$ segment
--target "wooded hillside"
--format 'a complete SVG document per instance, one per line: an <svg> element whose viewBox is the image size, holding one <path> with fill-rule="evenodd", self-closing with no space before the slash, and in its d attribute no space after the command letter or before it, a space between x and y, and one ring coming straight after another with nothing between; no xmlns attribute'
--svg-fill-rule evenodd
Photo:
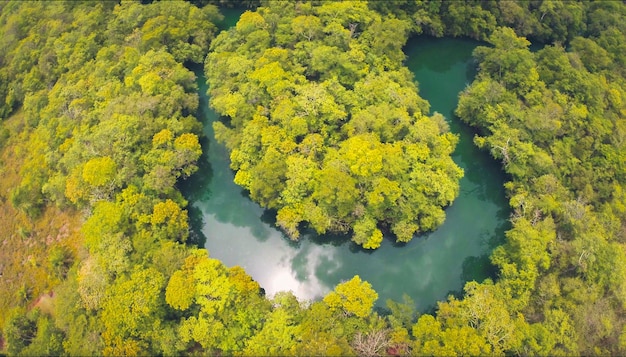
<svg viewBox="0 0 626 357"><path fill-rule="evenodd" d="M299 2L263 1L258 9L244 13L234 28L218 35L219 10L211 4L167 2L148 3L0 2L0 299L0 353L19 355L616 355L626 354L626 176L626 71L626 5L622 2L560 1L392 1ZM299 301L289 292L270 297L239 267L226 267L190 238L187 204L176 184L194 173L201 151L196 78L188 67L205 62L213 108L226 117L215 127L217 136L230 150L237 183L250 191L251 198L278 211L278 224L294 238L306 223L318 231L352 231L354 242L375 249L385 229L407 242L415 232L436 228L457 193L460 172L449 156L456 142L440 116L427 117L428 103L420 99L411 74L403 65L402 47L411 34L470 37L488 41L474 52L479 75L461 94L456 114L478 130L474 142L501 162L508 175L506 189L513 212L504 243L490 257L498 270L498 279L466 283L464 295L439 303L435 314L418 314L410 297L386 304L387 310L374 309L378 294L358 276L341 283L320 301ZM544 48L533 52L528 41L543 42Z"/></svg>

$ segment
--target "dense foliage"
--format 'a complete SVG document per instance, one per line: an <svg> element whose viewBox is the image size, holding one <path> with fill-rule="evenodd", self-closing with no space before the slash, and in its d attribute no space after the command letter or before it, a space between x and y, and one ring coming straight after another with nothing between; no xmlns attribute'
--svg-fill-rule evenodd
<svg viewBox="0 0 626 357"><path fill-rule="evenodd" d="M395 207L391 202L411 204L416 196L436 197L409 185L434 172L448 178L438 202L435 212L452 200L458 171L448 159L455 142L440 117L425 118L427 107L403 66L401 48L410 32L487 39L490 45L475 49L479 76L461 95L456 114L479 130L474 142L501 161L511 180L505 185L513 212L505 244L494 251L492 260L499 270L498 280L466 283L464 296L439 303L436 315L416 315L412 299L387 303L389 315L382 316L372 309L378 294L357 276L340 284L319 302L300 302L290 293L280 293L270 299L240 267L227 268L203 249L192 248L185 202L175 183L194 173L200 152L195 75L182 65L204 60L220 17L214 6L197 7L183 2L138 3L0 2L0 225L0 326L0 352L15 355L436 355L621 355L626 353L626 208L624 202L626 122L626 6L622 2L488 1L423 1L308 3L268 2L256 12L245 12L235 29L216 38L207 66L214 93L213 105L231 118L215 128L232 152L239 183L250 190L252 197L279 210L279 223L293 235L302 220L320 230L353 227L356 241L374 248L378 229L389 227L401 240L404 232L427 228L417 206ZM523 36L553 42L533 53Z"/></svg>
<svg viewBox="0 0 626 357"><path fill-rule="evenodd" d="M450 204L458 194L461 171L449 157L458 139L448 131L442 116L426 117L428 106L418 95L411 73L402 64L402 48L407 38L408 22L382 16L368 9L366 2L326 2L319 6L307 4L274 2L253 12L244 12L236 27L219 35L212 44L205 68L213 109L229 118L227 123L215 122L216 137L231 150L231 167L236 170L235 182L250 191L250 197L265 207L277 210L277 223L294 239L298 238L300 222L305 222L319 233L351 231L353 241L366 248L378 248L383 238L382 228L389 228L402 243L411 240L415 233L435 229L445 218L444 207Z"/></svg>
<svg viewBox="0 0 626 357"><path fill-rule="evenodd" d="M502 26L513 28L519 36L525 36L543 43L569 41L576 36L606 25L617 25L620 20L620 4L602 4L590 1L537 0L533 1L479 1L473 0L451 1L403 0L392 1L371 1L370 7L380 12L393 14L399 18L410 21L412 31L417 34L425 34L438 37L445 36L465 36L485 41L497 27Z"/></svg>
<svg viewBox="0 0 626 357"><path fill-rule="evenodd" d="M569 354L622 353L618 348L625 321L622 317L626 306L626 210L624 193L626 153L624 144L626 105L625 81L622 63L626 52L608 45L607 37L615 38L614 28L602 30L597 37L574 37L570 44L571 52L558 45L550 45L535 53L528 51L529 42L516 36L511 29L504 28L496 31L490 38L491 47L478 47L474 53L480 64L480 73L472 85L462 93L457 111L460 117L480 129L481 134L475 137L476 144L487 149L502 162L512 180L506 186L514 213L511 219L513 227L507 234L507 243L492 254L492 261L501 268L502 278L499 285L511 294L513 307L524 312L529 321L540 321L554 314L561 314L578 334L570 336L572 345L562 350Z"/></svg>
<svg viewBox="0 0 626 357"><path fill-rule="evenodd" d="M49 315L8 312L9 305L1 312L6 331L19 330L6 336L8 352L30 354L53 354L63 351L72 354L113 353L125 350L161 351L140 339L143 317L134 322L120 320L133 315L114 311L141 302L141 310L154 322L163 316L150 310L162 305L159 292L163 288L170 268L184 258L185 248L176 242L184 242L188 235L186 202L174 185L178 179L191 175L196 169L195 162L202 152L196 134L202 130L194 116L198 103L195 75L183 66L182 62L202 62L216 28L214 22L221 17L215 7L196 8L184 2L158 3L146 6L132 2L90 5L72 2L12 3L2 4L2 76L10 80L3 81L3 114L17 112L3 123L3 146L18 160L20 181L8 191L8 202L27 218L17 231L6 232L5 241L20 240L20 229L30 236L32 223L47 219L46 210L54 205L66 211L81 210L86 220L81 228L82 240L74 250L43 237L39 244L51 245L48 259L51 270L63 283L55 291L55 323L46 325L52 336L62 336L54 350L44 350L46 344L34 343L40 336L38 325L48 320ZM14 282L3 279L3 301L21 304L33 298L38 280L21 287L22 299L15 300L10 296ZM19 260L12 260L2 269L7 272L20 270ZM128 303L118 304L128 288ZM137 292L143 290L150 299L144 300ZM151 277L150 282L137 283L142 278ZM33 258L33 265L46 263ZM26 331L38 331L36 338Z"/></svg>

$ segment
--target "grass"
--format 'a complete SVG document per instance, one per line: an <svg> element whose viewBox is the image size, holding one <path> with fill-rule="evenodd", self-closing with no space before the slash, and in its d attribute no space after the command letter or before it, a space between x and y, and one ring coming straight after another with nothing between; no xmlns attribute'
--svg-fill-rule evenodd
<svg viewBox="0 0 626 357"><path fill-rule="evenodd" d="M3 326L9 311L18 306L38 306L45 312L51 313L53 299L49 294L60 281L54 274L48 262L48 256L51 249L56 246L65 246L76 258L81 242L80 227L82 223L80 213L70 209L61 210L53 206L46 207L40 216L34 219L29 218L25 213L12 207L9 199L11 190L18 185L21 179L20 172L24 158L23 153L28 152L28 136L24 134L23 115L19 112L4 121L2 125L10 131L10 137L0 152L0 327Z"/></svg>

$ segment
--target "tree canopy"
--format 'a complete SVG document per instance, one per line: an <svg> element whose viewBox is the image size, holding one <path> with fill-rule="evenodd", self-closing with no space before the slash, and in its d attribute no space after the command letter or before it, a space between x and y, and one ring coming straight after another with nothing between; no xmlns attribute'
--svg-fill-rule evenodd
<svg viewBox="0 0 626 357"><path fill-rule="evenodd" d="M225 3L221 0L195 1L203 7L184 2L0 2L0 225L0 354L27 355L619 355L626 353L626 197L624 192L626 127L626 6L621 2L519 1L362 1L302 2L265 1L257 10L244 12L235 27L214 38L221 15L211 3ZM319 301L301 301L288 291L269 297L241 267L228 267L192 244L186 201L175 184L194 174L201 151L196 78L187 66L205 60L213 107L225 117L215 126L217 138L229 147L236 181L258 202L277 211L277 223L295 239L303 223L319 231L351 232L354 241L367 248L377 248L384 232L393 232L399 241L408 241L416 232L437 228L456 195L461 172L449 157L457 142L440 115L428 116L428 103L420 98L410 73L403 65L403 47L409 34L467 36L488 41L473 52L480 73L461 94L456 114L478 131L473 142L500 161L509 178L505 186L513 212L503 245L494 250L490 259L497 269L497 279L466 283L463 294L439 302L433 314L418 314L409 296L401 302L387 301L385 313L374 307L379 294L357 276L344 280ZM542 49L530 51L530 40L546 42Z"/></svg>
<svg viewBox="0 0 626 357"><path fill-rule="evenodd" d="M398 241L407 242L417 233L435 229L445 218L444 208L450 205L458 194L462 171L450 158L457 141L440 115L428 117L428 104L419 97L411 74L403 64L402 46L406 43L410 23L388 16L382 16L368 8L367 3L358 1L311 4L271 2L253 12L245 11L236 26L218 36L213 43L205 67L212 107L228 120L214 123L217 138L231 150L231 167L236 171L235 182L248 190L251 198L263 206L277 211L277 223L293 239L298 239L303 223L321 233L330 232L351 232L353 242L370 249L378 248L383 238L383 230L394 232Z"/></svg>

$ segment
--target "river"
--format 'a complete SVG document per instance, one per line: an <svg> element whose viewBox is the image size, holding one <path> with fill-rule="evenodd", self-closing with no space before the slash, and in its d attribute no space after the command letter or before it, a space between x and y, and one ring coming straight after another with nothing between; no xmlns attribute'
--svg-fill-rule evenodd
<svg viewBox="0 0 626 357"><path fill-rule="evenodd" d="M466 172L460 183L460 195L446 211L446 221L434 232L417 236L407 244L396 245L391 239L385 239L379 249L372 251L362 249L345 238L304 234L298 242L292 242L275 227L273 214L248 199L242 189L233 183L234 174L229 167L229 156L224 146L215 142L211 123L218 118L208 106L205 81L199 70L200 115L203 121L206 138L202 141L204 153L199 162L200 171L180 186L190 203L189 209L194 238L207 248L211 256L222 261L228 266L241 265L270 295L282 290L291 290L300 299L316 299L333 289L335 285L356 275L371 283L379 295L378 306L384 306L386 299L400 300L406 292L415 302L418 310L427 311L450 293L459 293L465 281L485 279L493 274L488 256L502 238L506 228L509 211L503 188L504 175L495 161L472 145L473 131L453 115L459 92L470 83L475 73L470 53L478 42L459 39L433 39L422 37L410 40L405 49L408 58L406 64L413 72L420 88L420 95L431 103L431 111L438 111L448 119L452 133L460 134L460 141L453 156L454 161Z"/></svg>

